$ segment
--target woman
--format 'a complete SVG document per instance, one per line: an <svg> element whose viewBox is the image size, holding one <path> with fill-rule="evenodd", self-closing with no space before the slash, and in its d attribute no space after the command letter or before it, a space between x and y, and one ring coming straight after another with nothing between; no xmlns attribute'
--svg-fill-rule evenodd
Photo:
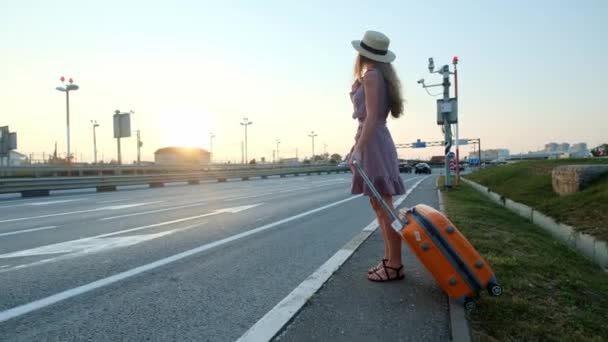
<svg viewBox="0 0 608 342"><path fill-rule="evenodd" d="M359 124L355 139L356 143L351 150L350 161L359 160L363 169L385 201L392 207L392 196L404 194L405 188L399 172L397 152L386 122L389 112L395 118L400 117L403 111L400 82L391 63L395 58L394 52L388 50L390 41L383 33L367 30L362 40L353 41L352 45L358 52L354 70L355 80L350 94L354 107L353 118L358 119ZM389 216L374 197L360 175L353 173L352 194L364 194L370 197L371 205L378 219L384 242L384 257L378 265L368 271L368 280L381 282L404 279L401 258L401 238L397 232L392 229Z"/></svg>

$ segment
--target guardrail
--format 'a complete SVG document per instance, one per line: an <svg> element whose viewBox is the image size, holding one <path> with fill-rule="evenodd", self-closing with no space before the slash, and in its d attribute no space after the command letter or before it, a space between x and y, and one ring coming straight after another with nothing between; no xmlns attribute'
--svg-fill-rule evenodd
<svg viewBox="0 0 608 342"><path fill-rule="evenodd" d="M245 165L229 164L214 164L201 166L189 165L114 165L110 164L100 165L74 165L70 168L62 165L39 165L35 164L26 166L0 167L0 177L51 177L74 176L98 176L121 175L155 174L182 173L188 173L212 171L255 170L282 169L288 169L318 167L335 166L335 164L316 164L312 165L306 164L299 166L276 164L249 164Z"/></svg>
<svg viewBox="0 0 608 342"><path fill-rule="evenodd" d="M309 167L239 170L215 170L211 171L138 175L104 176L58 177L28 178L10 178L0 179L0 194L13 193L21 193L22 197L47 196L54 190L64 190L94 188L99 192L106 191L116 191L118 186L141 185L148 185L152 187L161 187L168 183L186 182L190 184L199 184L201 180L216 180L223 183L229 179L237 179L248 180L254 177L266 178L272 176L284 177L288 175L313 174L350 172L349 167L327 166L311 166Z"/></svg>

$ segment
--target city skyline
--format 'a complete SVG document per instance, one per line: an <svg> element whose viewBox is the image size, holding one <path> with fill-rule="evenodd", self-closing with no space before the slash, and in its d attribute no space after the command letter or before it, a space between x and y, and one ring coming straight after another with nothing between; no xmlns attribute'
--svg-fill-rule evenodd
<svg viewBox="0 0 608 342"><path fill-rule="evenodd" d="M318 152L327 143L327 152L345 154L351 147L356 129L348 93L355 54L349 41L361 38L366 29L383 30L391 39L391 48L398 55L395 65L403 84L407 115L388 122L395 143L443 140L440 128L434 123L435 100L415 83L421 77L434 84L441 80L426 69L426 58L434 56L437 67L450 62L453 56L459 55L460 138L481 138L482 149L509 148L513 154L538 150L548 142L587 143L590 149L604 142L608 123L601 104L601 83L607 73L601 66L608 47L599 43L608 26L602 19L608 14L607 5L602 1L560 2L459 4L447 13L438 10L451 3L428 4L389 2L384 10L366 3L341 2L306 4L265 1L257 5L236 1L222 3L182 1L157 7L138 0L125 5L114 1L93 5L78 2L48 4L37 0L3 5L1 38L4 42L0 62L7 67L0 84L3 107L0 122L18 133L18 151L27 154L52 153L56 141L60 155L66 152L65 121L65 96L55 90L61 76L72 77L81 88L70 95L72 150L78 159L93 160L93 134L90 120L97 120L98 159L116 159L116 141L112 137L112 116L115 110L134 111L131 131L141 130L143 143L142 160L151 161L156 149L169 146L190 146L210 149L209 133L214 133L214 159L241 161L242 117L247 117L254 123L249 127L248 158L271 160L277 139L281 140L281 157L310 156L310 131L315 131ZM124 163L136 160L137 143L134 137L122 141ZM441 148L399 150L401 157L441 155ZM471 146L460 149L464 156Z"/></svg>

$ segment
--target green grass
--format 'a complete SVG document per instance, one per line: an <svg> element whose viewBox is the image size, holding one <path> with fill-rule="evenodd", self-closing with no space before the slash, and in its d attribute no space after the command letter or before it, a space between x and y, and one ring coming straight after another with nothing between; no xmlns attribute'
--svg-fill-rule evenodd
<svg viewBox="0 0 608 342"><path fill-rule="evenodd" d="M589 261L555 240L540 228L488 200L469 186L464 184L444 194L447 214L452 222L456 225L485 258L492 267L504 291L503 296L496 298L483 293L478 302L479 308L469 316L475 341L608 341L608 274Z"/></svg>
<svg viewBox="0 0 608 342"><path fill-rule="evenodd" d="M598 238L608 241L608 200L608 174L594 182L591 186L580 192L565 196L559 196L553 190L552 186L551 171L559 165L584 164L608 164L608 159L582 159L578 160L562 160L528 161L484 169L471 174L466 177L487 187L493 191L513 200L528 205L553 218L574 227L579 231L591 234Z"/></svg>

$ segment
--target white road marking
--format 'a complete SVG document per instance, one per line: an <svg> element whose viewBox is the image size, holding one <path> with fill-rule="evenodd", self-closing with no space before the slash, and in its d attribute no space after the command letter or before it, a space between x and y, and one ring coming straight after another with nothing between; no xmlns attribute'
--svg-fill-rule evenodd
<svg viewBox="0 0 608 342"><path fill-rule="evenodd" d="M192 207L199 206L206 204L210 201L207 200L205 201L197 202L186 205L159 209L155 210L146 211L127 214L115 216L108 217L99 219L99 221L113 220L115 219L142 215L167 211Z"/></svg>
<svg viewBox="0 0 608 342"><path fill-rule="evenodd" d="M40 206L56 204L65 203L83 200L83 198L78 198L74 199L56 200L51 201L35 202L30 202L17 204L0 206L0 209L9 208L19 207L24 206Z"/></svg>
<svg viewBox="0 0 608 342"><path fill-rule="evenodd" d="M151 263L147 264L80 286L25 304L6 310L0 312L0 323L12 319L76 296L117 282L156 268L166 265L185 258L243 238L268 230L275 227L341 204L361 197L361 195L351 196L342 200L286 218L266 225L200 246Z"/></svg>
<svg viewBox="0 0 608 342"><path fill-rule="evenodd" d="M127 199L120 199L110 200L102 201L96 202L100 204L112 203L126 201L130 200L130 198L125 198Z"/></svg>
<svg viewBox="0 0 608 342"><path fill-rule="evenodd" d="M270 341L300 310L305 304L323 285L350 257L355 251L372 233L378 226L377 220L374 220L362 230L362 232L354 238L336 253L305 280L241 336L236 342L243 342L250 341L254 342L261 341ZM393 203L397 208L426 177L424 177L414 184L408 192L400 197Z"/></svg>
<svg viewBox="0 0 608 342"><path fill-rule="evenodd" d="M4 233L0 233L0 236L16 235L19 234L36 231L51 229L57 228L57 226L49 226L45 227L35 228L22 230L9 232Z"/></svg>
<svg viewBox="0 0 608 342"><path fill-rule="evenodd" d="M17 252L0 255L0 259L4 259L58 254L70 254L75 256L85 254L98 252L103 250L129 246L134 244L171 234L175 231L173 230L152 234L148 234L106 238L87 238L59 243ZM52 260L53 259L46 259L45 263Z"/></svg>
<svg viewBox="0 0 608 342"><path fill-rule="evenodd" d="M137 203L124 205L110 206L98 208L83 210L68 212L41 215L18 218L8 219L4 220L0 220L0 223L20 221L52 217L70 215L91 212L107 210L117 210L124 209L146 205L163 202L161 201L154 201L156 202L151 202Z"/></svg>
<svg viewBox="0 0 608 342"><path fill-rule="evenodd" d="M58 254L71 253L74 248L78 249L81 246L88 246L92 244L103 247L103 242L99 243L96 239L105 238L116 235L162 226L183 222L191 220L215 215L223 213L237 213L260 205L263 203L258 203L258 204L227 208L216 210L210 213L191 217L138 227L128 229L110 233L102 234L90 237L53 244L15 252L3 254L0 254L0 259L4 259L47 254ZM38 264L38 261L24 266L30 266Z"/></svg>
<svg viewBox="0 0 608 342"><path fill-rule="evenodd" d="M340 179L335 179L320 181L314 181L310 183L314 184L329 183L331 182L338 183L350 182L350 180L346 180L342 178L338 178Z"/></svg>
<svg viewBox="0 0 608 342"><path fill-rule="evenodd" d="M105 251L115 248L130 246L142 242L173 234L178 232L187 230L204 225L206 221L181 228L154 234L149 234L111 238L97 238L97 237L71 241L65 243L41 247L37 250L30 250L34 254L24 254L13 256L15 258L21 257L54 254L63 254L63 255L16 266L11 268L2 270L1 274L7 272L17 269L21 269L39 265L44 263L60 261L73 258L87 254Z"/></svg>

